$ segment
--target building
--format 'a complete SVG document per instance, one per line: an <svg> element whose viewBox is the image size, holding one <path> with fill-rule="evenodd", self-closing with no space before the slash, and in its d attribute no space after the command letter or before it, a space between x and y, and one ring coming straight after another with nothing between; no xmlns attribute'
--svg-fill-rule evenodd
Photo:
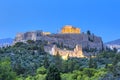
<svg viewBox="0 0 120 80"><path fill-rule="evenodd" d="M64 50L61 49L56 47L56 45L54 45L52 49L52 55L57 55L58 54L65 60L66 60L70 57L82 58L85 57L82 51L82 47L78 45L75 45L77 46L73 49L75 50L68 50L64 49Z"/></svg>
<svg viewBox="0 0 120 80"><path fill-rule="evenodd" d="M62 34L80 34L80 29L72 26L71 25L67 25L63 27L61 31Z"/></svg>

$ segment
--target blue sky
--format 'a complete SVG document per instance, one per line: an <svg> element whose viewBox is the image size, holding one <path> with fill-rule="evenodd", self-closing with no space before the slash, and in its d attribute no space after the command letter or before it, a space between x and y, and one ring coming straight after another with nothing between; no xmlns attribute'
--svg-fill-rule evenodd
<svg viewBox="0 0 120 80"><path fill-rule="evenodd" d="M97 35L102 37L103 41L105 42L113 40L120 38L120 29L119 31L120 23L120 0L0 0L0 38L10 38L8 37L14 38L16 34L16 33L21 32L36 30L51 31L49 32L55 33L59 30L60 30L62 26L67 25L72 25L81 28L82 33L83 32L85 32L88 30Z"/></svg>

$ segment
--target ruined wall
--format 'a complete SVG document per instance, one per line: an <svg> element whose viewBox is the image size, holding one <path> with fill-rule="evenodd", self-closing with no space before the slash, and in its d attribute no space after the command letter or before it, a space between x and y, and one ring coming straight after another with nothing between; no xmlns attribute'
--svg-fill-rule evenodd
<svg viewBox="0 0 120 80"><path fill-rule="evenodd" d="M65 50L58 48L54 45L52 49L52 55L56 55L59 54L62 58L67 59L69 57L74 57L81 58L85 57L82 51L82 47L78 45L75 45L77 46L73 49L75 50Z"/></svg>

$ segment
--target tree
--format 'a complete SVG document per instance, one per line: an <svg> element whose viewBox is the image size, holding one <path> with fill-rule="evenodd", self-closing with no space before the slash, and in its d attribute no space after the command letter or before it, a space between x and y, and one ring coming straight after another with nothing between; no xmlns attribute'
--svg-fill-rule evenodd
<svg viewBox="0 0 120 80"><path fill-rule="evenodd" d="M58 69L55 65L53 65L53 64L49 66L47 73L46 80L61 80L60 73Z"/></svg>
<svg viewBox="0 0 120 80"><path fill-rule="evenodd" d="M113 68L113 72L114 76L119 77L120 75L120 62L118 62Z"/></svg>
<svg viewBox="0 0 120 80"><path fill-rule="evenodd" d="M117 49L115 48L113 48L113 52L117 53Z"/></svg>
<svg viewBox="0 0 120 80"><path fill-rule="evenodd" d="M61 70L62 62L61 56L60 56L58 52L57 51L57 55L55 57L55 64L58 69Z"/></svg>
<svg viewBox="0 0 120 80"><path fill-rule="evenodd" d="M0 63L0 80L16 80L16 73L12 71L11 64L9 59L5 59L7 60L1 60Z"/></svg>
<svg viewBox="0 0 120 80"><path fill-rule="evenodd" d="M62 63L62 71L63 73L67 73L68 71L68 62L63 60Z"/></svg>
<svg viewBox="0 0 120 80"><path fill-rule="evenodd" d="M68 63L68 71L72 72L74 68L75 62L74 64L73 60L69 60Z"/></svg>
<svg viewBox="0 0 120 80"><path fill-rule="evenodd" d="M14 47L19 47L23 45L25 43L21 42L16 42L18 43L15 43Z"/></svg>
<svg viewBox="0 0 120 80"><path fill-rule="evenodd" d="M49 61L47 55L47 53L44 58L44 63L43 64L45 68L48 68L49 66Z"/></svg>
<svg viewBox="0 0 120 80"><path fill-rule="evenodd" d="M92 68L84 68L83 72L85 76L86 75L89 77L95 76L94 75L96 72L96 70Z"/></svg>
<svg viewBox="0 0 120 80"><path fill-rule="evenodd" d="M91 56L90 55L88 66L89 64L89 68L93 68L93 60Z"/></svg>
<svg viewBox="0 0 120 80"><path fill-rule="evenodd" d="M43 66L37 69L37 74L44 74L42 75L46 74L46 70Z"/></svg>
<svg viewBox="0 0 120 80"><path fill-rule="evenodd" d="M113 60L113 65L116 65L120 60L120 54L116 54Z"/></svg>
<svg viewBox="0 0 120 80"><path fill-rule="evenodd" d="M14 71L18 74L16 75L25 74L26 70L22 65L20 62L16 63L14 66Z"/></svg>
<svg viewBox="0 0 120 80"><path fill-rule="evenodd" d="M88 29L87 34L90 35L91 35L91 33Z"/></svg>
<svg viewBox="0 0 120 80"><path fill-rule="evenodd" d="M28 40L27 42L28 44L32 44L36 42L32 40Z"/></svg>
<svg viewBox="0 0 120 80"><path fill-rule="evenodd" d="M96 63L90 55L89 64L88 62L89 68L97 68L97 61Z"/></svg>

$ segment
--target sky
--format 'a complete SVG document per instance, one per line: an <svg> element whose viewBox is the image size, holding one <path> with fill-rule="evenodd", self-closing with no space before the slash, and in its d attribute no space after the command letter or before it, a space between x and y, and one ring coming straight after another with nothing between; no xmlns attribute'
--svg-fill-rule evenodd
<svg viewBox="0 0 120 80"><path fill-rule="evenodd" d="M120 0L0 0L0 39L5 38L14 38L17 33L22 32L30 31L39 30L47 31L52 33L56 33L65 25L72 25L81 29L81 32L85 32L88 30L89 30L96 35L102 37L103 41L104 42L113 41L111 40L119 39L120 37Z"/></svg>

